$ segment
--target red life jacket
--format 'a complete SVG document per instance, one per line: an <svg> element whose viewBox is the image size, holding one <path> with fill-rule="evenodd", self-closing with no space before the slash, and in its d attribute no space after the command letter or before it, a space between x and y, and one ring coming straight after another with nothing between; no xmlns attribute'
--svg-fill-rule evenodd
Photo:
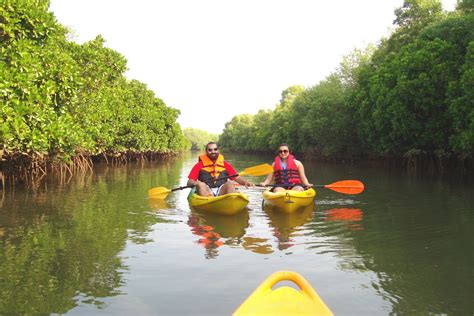
<svg viewBox="0 0 474 316"><path fill-rule="evenodd" d="M290 154L288 157L286 162L287 168L283 170L281 163L281 159L278 155L274 161L274 172L275 184L282 184L287 185L300 184L302 183L299 174L294 158L294 156Z"/></svg>

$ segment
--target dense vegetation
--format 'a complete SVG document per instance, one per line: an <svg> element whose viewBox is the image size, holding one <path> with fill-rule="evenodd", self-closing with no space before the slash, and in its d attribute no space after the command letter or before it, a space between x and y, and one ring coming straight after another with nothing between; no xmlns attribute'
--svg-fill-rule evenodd
<svg viewBox="0 0 474 316"><path fill-rule="evenodd" d="M191 150L202 150L204 149L206 144L211 141L217 142L219 135L209 133L209 132L193 128L184 128L183 131L185 137L191 145Z"/></svg>
<svg viewBox="0 0 474 316"><path fill-rule="evenodd" d="M406 0L403 5L395 11L395 28L390 37L363 51L357 50L343 59L337 70L315 86L306 89L298 86L291 87L283 92L281 101L274 110L261 111L254 115L238 115L228 122L220 139L221 144L231 150L266 151L273 150L280 142L288 142L298 153L321 158L354 158L381 157L402 158L411 163L429 160L440 166L450 158L458 162L472 161L474 150L474 17L472 0L459 1L455 12L444 12L439 0Z"/></svg>
<svg viewBox="0 0 474 316"><path fill-rule="evenodd" d="M58 161L70 164L78 157L129 157L135 154L153 156L173 153L189 146L176 120L180 111L166 106L146 85L135 80L127 80L124 75L127 61L121 54L104 46L104 39L100 36L81 45L67 40L68 31L57 22L53 14L48 11L49 0L2 0L0 12L0 155L2 168L23 166L28 172L33 166L45 171Z"/></svg>

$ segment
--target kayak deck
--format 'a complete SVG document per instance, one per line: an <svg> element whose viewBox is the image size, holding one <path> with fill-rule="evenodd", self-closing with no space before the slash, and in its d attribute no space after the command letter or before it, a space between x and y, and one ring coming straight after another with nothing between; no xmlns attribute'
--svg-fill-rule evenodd
<svg viewBox="0 0 474 316"><path fill-rule="evenodd" d="M249 202L248 197L244 194L240 192L231 193L220 196L201 196L195 193L195 189L193 189L188 196L188 201L190 206L195 210L201 212L208 212L218 214L232 215L237 213L241 211L246 207Z"/></svg>
<svg viewBox="0 0 474 316"><path fill-rule="evenodd" d="M280 271L274 273L263 282L240 306L234 313L233 316L250 315L316 315L327 316L334 315L331 311L308 282L300 274L290 271ZM297 285L300 290L297 290L292 287L286 286L282 286L272 289L279 281L291 281Z"/></svg>
<svg viewBox="0 0 474 316"><path fill-rule="evenodd" d="M304 191L286 190L278 192L272 192L271 189L266 189L262 194L265 202L286 213L291 213L301 208L312 204L316 195L316 191L312 188L311 188Z"/></svg>

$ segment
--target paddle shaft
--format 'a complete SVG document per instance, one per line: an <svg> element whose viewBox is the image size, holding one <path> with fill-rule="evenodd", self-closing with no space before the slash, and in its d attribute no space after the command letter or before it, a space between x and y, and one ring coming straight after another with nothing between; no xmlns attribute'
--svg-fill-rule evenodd
<svg viewBox="0 0 474 316"><path fill-rule="evenodd" d="M229 175L231 176L222 177L217 179L213 179L205 181L202 181L207 184L213 182L224 179L226 179L234 177L238 177L239 175L240 174ZM188 185L186 186L182 186L177 188L171 189L171 192L188 188L191 188L195 186L196 185Z"/></svg>
<svg viewBox="0 0 474 316"><path fill-rule="evenodd" d="M257 184L254 186L261 187L279 187L288 188L296 186L300 186L304 188L310 188L310 187L306 186L302 184L294 184L288 185L280 184L271 184L263 186L258 184ZM330 188L328 185L312 185L311 188Z"/></svg>
<svg viewBox="0 0 474 316"><path fill-rule="evenodd" d="M311 187L320 188L324 188L332 190L340 193L347 194L358 194L364 191L364 184L361 182L357 180L341 180L343 181L338 181L330 184L324 185L314 185ZM287 188L291 186L292 185L281 185L275 184L277 185L266 185L266 187L280 187ZM302 186L306 188L307 187L301 184L296 184Z"/></svg>
<svg viewBox="0 0 474 316"><path fill-rule="evenodd" d="M298 184L294 185L293 184L289 185L279 184L270 184L263 186L259 184L254 185L257 187L263 187L261 188L270 187L280 187L287 188L296 186L300 186L304 188L310 188L302 184ZM311 187L316 187L315 185Z"/></svg>

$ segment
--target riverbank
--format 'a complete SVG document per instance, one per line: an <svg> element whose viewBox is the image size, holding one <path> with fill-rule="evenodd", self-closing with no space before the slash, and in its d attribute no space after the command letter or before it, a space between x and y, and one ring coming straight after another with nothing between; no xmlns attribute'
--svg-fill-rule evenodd
<svg viewBox="0 0 474 316"><path fill-rule="evenodd" d="M48 175L56 176L61 178L65 177L69 177L77 173L92 172L94 164L119 165L123 165L132 162L143 162L161 160L167 159L179 155L180 151L148 151L142 152L129 150L122 152L109 151L97 155L93 155L82 152L70 158L63 158L56 155L44 155L37 153L28 154L20 152L5 153L3 150L0 159L0 189L3 189L10 185L18 183L27 183L39 181L44 177Z"/></svg>
<svg viewBox="0 0 474 316"><path fill-rule="evenodd" d="M405 153L396 155L368 154L359 153L351 155L325 155L316 150L301 151L293 152L295 157L303 162L308 161L350 164L374 166L375 167L384 166L392 168L397 168L411 174L415 173L431 175L435 175L456 174L460 176L469 176L474 174L474 159L471 157L459 157L453 154L439 151L434 153L421 150L412 150ZM227 150L227 152L241 153L257 155L264 155L269 157L269 159L273 159L275 153L268 150L264 151L246 150L237 151L231 150Z"/></svg>

